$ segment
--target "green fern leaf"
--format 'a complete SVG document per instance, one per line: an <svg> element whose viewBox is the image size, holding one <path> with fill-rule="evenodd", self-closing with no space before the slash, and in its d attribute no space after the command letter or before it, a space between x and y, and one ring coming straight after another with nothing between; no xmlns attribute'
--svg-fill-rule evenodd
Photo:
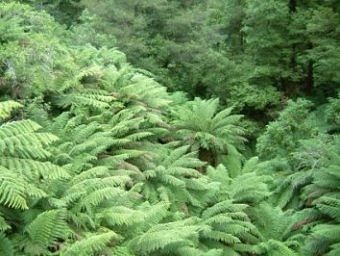
<svg viewBox="0 0 340 256"><path fill-rule="evenodd" d="M67 238L71 231L66 222L66 214L64 210L52 210L48 211L45 211L38 215L25 229L26 233L27 232L32 243L43 248L47 248L50 245L55 241L59 239L63 239Z"/></svg>
<svg viewBox="0 0 340 256"><path fill-rule="evenodd" d="M99 253L113 240L119 240L121 239L119 235L118 235L112 231L110 231L100 234L92 234L86 237L81 240L77 241L71 245L67 247L66 248L61 254L61 256L81 256L96 255L94 254Z"/></svg>
<svg viewBox="0 0 340 256"><path fill-rule="evenodd" d="M0 178L1 182L0 187L0 203L13 208L24 209L28 209L28 206L26 200L26 196L25 189L27 184L25 180L23 178L7 169L1 166L0 167Z"/></svg>

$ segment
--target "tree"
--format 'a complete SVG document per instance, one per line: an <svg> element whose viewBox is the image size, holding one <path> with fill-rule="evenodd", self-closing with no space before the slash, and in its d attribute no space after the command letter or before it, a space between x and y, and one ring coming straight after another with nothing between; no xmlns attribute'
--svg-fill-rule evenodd
<svg viewBox="0 0 340 256"><path fill-rule="evenodd" d="M194 150L198 150L200 159L205 161L214 166L218 164L222 155L227 154L234 154L242 147L244 130L238 123L243 116L231 114L232 108L227 108L219 112L218 111L218 105L219 101L217 99L203 100L196 98L194 101L188 102L184 105L174 110L175 119L174 124L180 137L184 139L184 143L189 144Z"/></svg>

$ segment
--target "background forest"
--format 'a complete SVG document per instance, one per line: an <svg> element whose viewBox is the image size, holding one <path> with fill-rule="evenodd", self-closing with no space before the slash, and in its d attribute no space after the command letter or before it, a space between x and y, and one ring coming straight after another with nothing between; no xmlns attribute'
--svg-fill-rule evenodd
<svg viewBox="0 0 340 256"><path fill-rule="evenodd" d="M340 6L338 0L137 0L27 0L23 1L1 1L0 9L0 255L11 256L79 256L192 256L340 256Z"/></svg>

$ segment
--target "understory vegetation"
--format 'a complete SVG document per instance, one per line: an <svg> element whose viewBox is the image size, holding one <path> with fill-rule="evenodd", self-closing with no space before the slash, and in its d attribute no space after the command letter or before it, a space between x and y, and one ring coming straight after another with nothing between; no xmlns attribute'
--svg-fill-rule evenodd
<svg viewBox="0 0 340 256"><path fill-rule="evenodd" d="M230 0L179 1L175 0L106 1L1 1L0 9L0 255L11 256L80 256L164 256L168 255L179 256L339 256L340 250L340 8L336 1Z"/></svg>

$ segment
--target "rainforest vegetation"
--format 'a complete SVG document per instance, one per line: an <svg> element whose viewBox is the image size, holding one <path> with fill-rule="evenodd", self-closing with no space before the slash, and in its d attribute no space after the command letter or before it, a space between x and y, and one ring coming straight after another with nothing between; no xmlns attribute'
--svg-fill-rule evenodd
<svg viewBox="0 0 340 256"><path fill-rule="evenodd" d="M340 4L337 0L43 0L4 1L0 2L0 256L241 256L340 256Z"/></svg>

